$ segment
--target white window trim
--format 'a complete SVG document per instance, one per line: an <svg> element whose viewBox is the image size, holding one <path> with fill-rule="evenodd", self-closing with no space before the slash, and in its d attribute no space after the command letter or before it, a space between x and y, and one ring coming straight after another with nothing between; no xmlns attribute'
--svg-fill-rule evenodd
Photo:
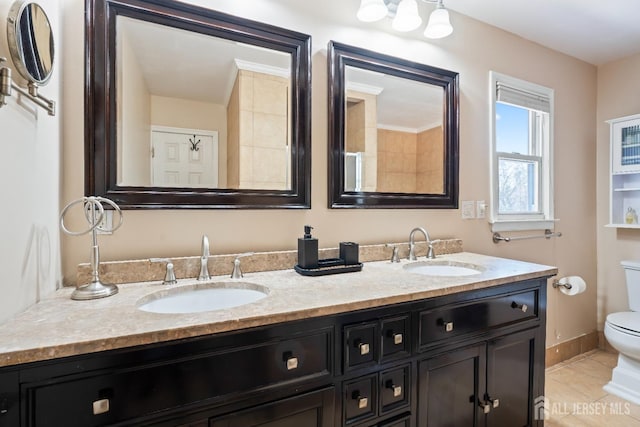
<svg viewBox="0 0 640 427"><path fill-rule="evenodd" d="M554 90L543 86L492 71L490 71L489 97L490 101L489 111L490 115L490 141L491 145L490 156L490 200L491 206L489 220L493 232L554 229L555 224L558 220L554 216L553 154L554 138ZM542 162L541 169L541 184L544 192L541 201L542 205L542 216L538 213L525 217L520 216L509 219L498 216L498 158L496 148L496 85L498 81L533 93L537 93L549 97L550 107L548 124L549 128L549 142L541 147L543 158L547 158L548 162Z"/></svg>

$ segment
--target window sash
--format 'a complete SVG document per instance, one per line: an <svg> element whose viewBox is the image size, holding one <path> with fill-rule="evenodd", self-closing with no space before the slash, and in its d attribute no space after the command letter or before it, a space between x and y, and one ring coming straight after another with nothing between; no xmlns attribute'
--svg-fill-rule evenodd
<svg viewBox="0 0 640 427"><path fill-rule="evenodd" d="M515 153L510 153L496 152L496 160L498 179L497 185L498 187L498 195L497 212L499 217L505 217L512 218L516 217L519 219L532 217L539 218L544 218L543 189L543 183L544 165L542 156L523 155ZM500 210L500 188L502 187L500 177L500 161L502 160L532 164L536 166L536 171L535 182L531 183L532 187L533 195L530 199L534 200L535 210L519 211L504 211Z"/></svg>

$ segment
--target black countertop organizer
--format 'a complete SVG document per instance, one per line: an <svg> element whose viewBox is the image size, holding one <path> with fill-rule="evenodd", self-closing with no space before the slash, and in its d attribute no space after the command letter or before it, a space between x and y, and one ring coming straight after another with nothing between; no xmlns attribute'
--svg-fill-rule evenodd
<svg viewBox="0 0 640 427"><path fill-rule="evenodd" d="M306 268L300 267L297 263L294 267L295 271L304 276L321 276L326 275L361 271L363 266L362 263L347 264L343 258L332 258L330 259L324 259L318 260L318 268Z"/></svg>

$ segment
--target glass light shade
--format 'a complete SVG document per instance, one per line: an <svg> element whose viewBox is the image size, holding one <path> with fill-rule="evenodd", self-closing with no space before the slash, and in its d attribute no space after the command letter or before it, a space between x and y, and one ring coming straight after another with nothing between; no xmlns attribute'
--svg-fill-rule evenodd
<svg viewBox="0 0 640 427"><path fill-rule="evenodd" d="M372 22L377 21L386 17L388 13L388 9L383 0L361 0L360 8L357 13L357 17L360 21L367 22Z"/></svg>
<svg viewBox="0 0 640 427"><path fill-rule="evenodd" d="M449 15L448 11L444 8L439 7L431 13L429 18L427 26L424 33L425 36L432 39L437 39L445 37L449 35L453 32L453 28L450 22Z"/></svg>
<svg viewBox="0 0 640 427"><path fill-rule="evenodd" d="M418 6L416 0L403 0L399 3L396 14L391 27L397 31L405 32L413 30L420 26L422 22L418 12Z"/></svg>

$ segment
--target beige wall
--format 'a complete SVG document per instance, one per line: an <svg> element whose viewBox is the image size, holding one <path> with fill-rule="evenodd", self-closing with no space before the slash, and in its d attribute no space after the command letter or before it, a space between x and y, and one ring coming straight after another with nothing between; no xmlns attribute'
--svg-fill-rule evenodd
<svg viewBox="0 0 640 427"><path fill-rule="evenodd" d="M125 224L113 235L99 238L103 260L116 260L162 256L197 255L202 234L209 236L213 253L283 249L293 249L305 223L313 225L321 247L337 246L339 241L373 242L406 241L411 227L424 225L434 238L457 237L463 239L465 250L559 266L560 275L581 274L590 286L586 293L570 298L559 294L549 286L548 313L548 346L591 332L596 328L596 175L596 67L452 12L455 33L450 37L436 41L426 41L418 31L406 37L393 32L384 25L367 25L354 21L356 1L340 7L318 8L316 3L293 0L216 1L216 9L312 35L312 208L308 210L134 210L125 212ZM326 46L330 39L427 64L457 71L460 75L460 200L489 200L489 71L493 70L555 89L555 198L557 229L564 237L493 244L487 220L462 220L460 210L331 210L327 208L327 88ZM83 195L83 46L82 33L84 12L82 0L69 0L65 13L65 115L74 119L65 121L63 199L69 200ZM88 261L88 239L66 237L63 242L63 270L66 283L73 283L76 264ZM203 6L211 3L201 0Z"/></svg>
<svg viewBox="0 0 640 427"><path fill-rule="evenodd" d="M609 126L605 121L611 119L640 113L640 80L637 75L640 68L640 54L625 59L600 66L598 72L597 94L598 98L597 121L597 222L598 248L598 326L602 331L604 321L609 313L628 310L628 299L624 274L620 261L629 259L636 260L640 259L640 230L608 228L604 226L609 223L609 182L610 163Z"/></svg>
<svg viewBox="0 0 640 427"><path fill-rule="evenodd" d="M61 99L62 88L61 79L65 64L58 57L54 64L51 80L39 90L42 95L56 101L57 115L53 117L14 91L12 96L6 99L8 105L0 107L0 178L3 183L0 196L3 209L0 215L0 264L2 275L0 282L0 323L38 301L41 297L54 291L61 281L60 262L60 244L58 216L61 208L60 199L60 186L61 126L65 104ZM6 37L7 14L14 0L0 0L0 57L6 57L15 81L24 87L24 83L11 60ZM59 4L58 0L41 0L40 4L48 15L55 37L55 48L58 53L62 46ZM82 109L73 120L82 123Z"/></svg>
<svg viewBox="0 0 640 427"><path fill-rule="evenodd" d="M362 180L361 185L362 191L380 191L377 186L378 178L378 155L377 108L377 96L373 94L347 89L347 100L351 102L358 102L353 107L347 109L346 128L347 126L347 151L352 152L362 152Z"/></svg>
<svg viewBox="0 0 640 427"><path fill-rule="evenodd" d="M151 105L150 94L139 63L127 37L121 37L122 48L118 52L118 60L121 65L118 69L118 100L117 104L118 112L118 144L117 148L118 166L118 182L123 185L136 186L147 186L151 184L150 148Z"/></svg>
<svg viewBox="0 0 640 427"><path fill-rule="evenodd" d="M236 77L227 107L227 128L228 132L227 145L227 156L225 160L227 171L226 175L228 188L239 188L240 178L240 120L239 79Z"/></svg>

